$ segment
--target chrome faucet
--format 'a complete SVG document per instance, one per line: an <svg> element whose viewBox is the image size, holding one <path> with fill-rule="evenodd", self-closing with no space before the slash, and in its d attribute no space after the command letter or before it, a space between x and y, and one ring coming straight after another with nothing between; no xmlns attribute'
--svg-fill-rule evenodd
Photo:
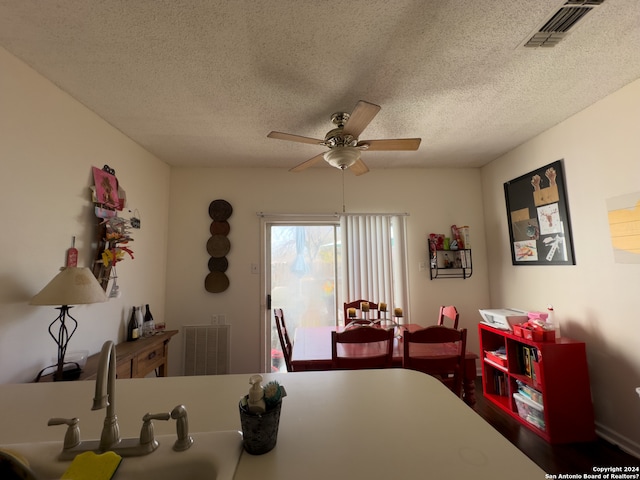
<svg viewBox="0 0 640 480"><path fill-rule="evenodd" d="M115 410L116 362L116 350L113 341L107 341L103 345L100 355L92 410L107 408L100 440L80 441L80 432L77 418L68 419L60 418L53 418L49 420L49 425L57 425L66 424L68 428L65 437L63 449L58 458L62 460L71 460L79 453L86 451L94 451L100 453L107 451L113 451L122 456L139 456L149 454L159 447L159 443L155 440L152 420L167 420L171 419L171 414L167 412L156 414L145 414L142 419L143 423L139 438L133 438L121 439ZM184 413L180 415L186 425L186 411L183 406Z"/></svg>
<svg viewBox="0 0 640 480"><path fill-rule="evenodd" d="M106 341L103 345L99 359L93 404L92 410L98 410L106 407L107 410L100 439L99 448L102 452L109 450L120 442L119 426L117 422L117 417L115 411L115 391L116 369L116 359L115 346L112 341Z"/></svg>

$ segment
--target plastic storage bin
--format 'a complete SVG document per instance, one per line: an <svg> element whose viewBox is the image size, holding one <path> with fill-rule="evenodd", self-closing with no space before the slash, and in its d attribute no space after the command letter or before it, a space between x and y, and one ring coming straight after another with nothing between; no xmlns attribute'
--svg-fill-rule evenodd
<svg viewBox="0 0 640 480"><path fill-rule="evenodd" d="M500 356L498 355L494 352L489 351L485 351L485 357L490 361L495 364L496 364L504 368L506 368L507 364L507 360L505 356Z"/></svg>
<svg viewBox="0 0 640 480"><path fill-rule="evenodd" d="M544 411L543 405L539 404L520 393L517 392L513 394L519 416L531 424L542 430L545 430Z"/></svg>
<svg viewBox="0 0 640 480"><path fill-rule="evenodd" d="M518 380L516 381L518 388L518 393L530 399L539 404L543 405L543 397L542 393L535 389Z"/></svg>

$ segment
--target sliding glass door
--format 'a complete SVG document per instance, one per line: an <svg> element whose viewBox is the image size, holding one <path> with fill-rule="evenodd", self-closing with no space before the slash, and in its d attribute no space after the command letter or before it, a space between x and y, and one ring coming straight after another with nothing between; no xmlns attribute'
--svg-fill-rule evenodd
<svg viewBox="0 0 640 480"><path fill-rule="evenodd" d="M265 224L266 256L265 286L270 298L270 307L265 332L270 337L269 346L272 371L286 370L282 356L282 351L273 317L273 308L282 308L289 333L293 337L296 328L302 326L336 325L338 318L338 301L337 294L340 290L340 230L339 219L331 221L307 221L267 220Z"/></svg>

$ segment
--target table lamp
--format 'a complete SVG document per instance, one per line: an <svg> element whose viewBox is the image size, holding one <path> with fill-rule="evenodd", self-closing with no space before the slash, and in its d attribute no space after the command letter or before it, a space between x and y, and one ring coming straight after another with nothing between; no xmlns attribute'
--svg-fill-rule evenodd
<svg viewBox="0 0 640 480"><path fill-rule="evenodd" d="M36 380L38 380L45 370L52 367L57 367L54 377L54 381L66 380L64 372L64 360L68 343L77 328L77 322L68 312L73 305L106 302L107 296L89 268L65 267L37 294L30 300L29 305L61 305L55 308L61 311L58 316L49 326L49 333L56 343L58 348L57 357L57 364L47 367L40 372ZM60 323L57 336L54 332L56 323ZM74 374L80 373L75 369Z"/></svg>

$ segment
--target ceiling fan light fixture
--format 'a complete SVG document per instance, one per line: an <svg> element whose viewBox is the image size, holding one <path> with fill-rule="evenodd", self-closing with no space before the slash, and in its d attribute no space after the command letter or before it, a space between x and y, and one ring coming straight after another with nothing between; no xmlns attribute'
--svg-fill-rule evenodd
<svg viewBox="0 0 640 480"><path fill-rule="evenodd" d="M333 166L342 170L349 168L360 159L360 150L352 147L335 147L323 154L326 162Z"/></svg>

